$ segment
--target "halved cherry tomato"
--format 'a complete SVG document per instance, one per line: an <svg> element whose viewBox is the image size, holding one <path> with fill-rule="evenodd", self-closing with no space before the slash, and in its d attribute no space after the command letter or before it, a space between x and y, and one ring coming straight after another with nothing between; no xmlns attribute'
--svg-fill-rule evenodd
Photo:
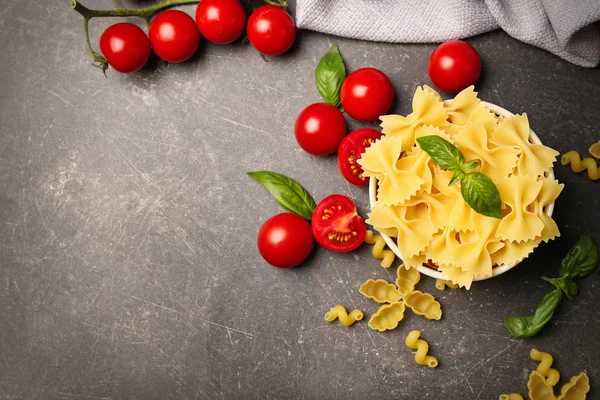
<svg viewBox="0 0 600 400"><path fill-rule="evenodd" d="M337 155L339 169L346 180L351 183L358 186L366 186L369 182L369 178L363 176L363 169L357 162L368 147L376 140L381 138L382 133L374 129L368 128L363 128L352 132L343 139L339 147Z"/></svg>
<svg viewBox="0 0 600 400"><path fill-rule="evenodd" d="M318 243L327 249L336 252L349 252L359 247L364 240L366 233L366 227L364 221L357 213L355 204L347 197L339 194L335 194L327 197L318 204L313 213L311 226L313 234Z"/></svg>

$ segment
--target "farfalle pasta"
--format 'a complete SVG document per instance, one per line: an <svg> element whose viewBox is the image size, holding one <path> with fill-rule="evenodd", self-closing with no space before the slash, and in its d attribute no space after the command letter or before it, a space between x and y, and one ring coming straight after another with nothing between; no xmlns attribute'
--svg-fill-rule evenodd
<svg viewBox="0 0 600 400"><path fill-rule="evenodd" d="M395 238L406 267L418 267L425 263L432 264L453 284L469 288L474 280L493 276L494 267L513 264L527 257L542 241L546 242L560 235L557 225L547 213L564 186L548 175L559 153L548 147L531 141L527 115L498 116L485 103L480 101L473 87L465 89L452 100L444 103L433 89L426 86L417 89L413 101L413 112L406 117L395 115L381 117L381 125L384 136L368 148L359 161L366 175L377 178L377 196L366 221L382 234ZM458 147L467 162L478 161L477 171L487 175L498 188L502 202L503 218L498 219L477 214L464 200L460 183L449 185L454 173L440 168L416 142L417 137L437 135Z"/></svg>

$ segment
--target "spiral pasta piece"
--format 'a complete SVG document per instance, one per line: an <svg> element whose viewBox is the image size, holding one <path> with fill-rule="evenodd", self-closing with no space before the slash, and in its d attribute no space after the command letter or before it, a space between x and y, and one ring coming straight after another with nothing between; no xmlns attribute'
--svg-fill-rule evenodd
<svg viewBox="0 0 600 400"><path fill-rule="evenodd" d="M381 235L374 234L374 232L370 230L366 230L365 242L372 245L372 255L377 259L381 259L381 266L385 268L389 268L392 264L395 258L395 254L391 250L387 249L383 250L386 244L385 241Z"/></svg>
<svg viewBox="0 0 600 400"><path fill-rule="evenodd" d="M513 394L504 394L500 395L499 400L524 400L522 396L521 395L516 393L511 393Z"/></svg>
<svg viewBox="0 0 600 400"><path fill-rule="evenodd" d="M539 362L538 366L536 371L546 378L547 383L551 386L555 386L560 379L560 373L555 369L550 367L553 362L553 358L550 354L545 352L541 352L536 349L532 349L530 352L530 357L534 360Z"/></svg>
<svg viewBox="0 0 600 400"><path fill-rule="evenodd" d="M417 330L412 330L407 336L405 342L407 347L417 351L415 355L415 359L416 363L420 365L425 365L434 368L438 366L438 360L434 357L427 354L429 350L429 346L427 342L423 339L419 339L421 333Z"/></svg>
<svg viewBox="0 0 600 400"><path fill-rule="evenodd" d="M396 285L400 293L404 296L411 292L414 292L416 284L420 281L420 273L414 268L406 268L404 264L401 264L397 270L397 274Z"/></svg>
<svg viewBox="0 0 600 400"><path fill-rule="evenodd" d="M375 280L369 279L360 286L359 290L366 298L371 299L378 303L394 303L400 301L403 295L398 290L395 285L388 282L382 279Z"/></svg>
<svg viewBox="0 0 600 400"><path fill-rule="evenodd" d="M416 290L407 294L403 297L405 304L416 314L424 317L430 320L440 320L442 316L442 311L440 303L436 301L431 294Z"/></svg>
<svg viewBox="0 0 600 400"><path fill-rule="evenodd" d="M540 373L536 371L532 371L529 378L527 386L528 388L528 394L531 400L556 400L553 391L553 387L548 384L545 379Z"/></svg>
<svg viewBox="0 0 600 400"><path fill-rule="evenodd" d="M570 151L561 156L561 161L562 165L566 165L571 164L571 168L575 173L579 173L587 169L588 177L592 180L596 180L600 179L600 170L595 159L589 157L582 160L580 154L576 151Z"/></svg>
<svg viewBox="0 0 600 400"><path fill-rule="evenodd" d="M395 303L382 305L375 314L373 314L368 324L371 329L383 332L383 331L395 329L404 316L405 306L404 302L399 302Z"/></svg>
<svg viewBox="0 0 600 400"><path fill-rule="evenodd" d="M589 379L586 373L581 373L571 378L569 383L565 384L561 389L561 393L557 399L558 400L582 400L586 399L586 394L590 391Z"/></svg>
<svg viewBox="0 0 600 400"><path fill-rule="evenodd" d="M362 320L364 316L363 311L356 309L352 311L348 314L346 308L341 305L335 305L330 311L326 313L324 319L328 322L332 322L339 318L340 323L345 326L349 326L353 324L358 321Z"/></svg>
<svg viewBox="0 0 600 400"><path fill-rule="evenodd" d="M435 285L438 290L443 290L446 288L444 287L449 287L451 289L455 289L459 288L459 285L445 280L440 279L436 279L436 281Z"/></svg>

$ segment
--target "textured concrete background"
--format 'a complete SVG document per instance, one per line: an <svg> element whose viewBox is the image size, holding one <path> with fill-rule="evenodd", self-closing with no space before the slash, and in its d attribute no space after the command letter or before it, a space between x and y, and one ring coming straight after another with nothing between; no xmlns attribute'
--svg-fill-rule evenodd
<svg viewBox="0 0 600 400"><path fill-rule="evenodd" d="M513 340L502 325L503 316L529 314L550 287L539 276L556 273L561 258L581 233L588 233L600 244L599 184L558 165L555 174L567 186L557 203L555 216L563 236L551 245L542 245L522 266L494 280L476 284L471 291L435 291L432 280L425 278L421 289L433 291L444 307L444 320L436 322L409 315L395 332L372 332L364 322L350 328L324 322L323 314L336 303L363 309L368 316L378 308L357 291L367 278L393 279L394 271L382 270L366 246L351 254L334 254L318 248L305 266L290 271L269 267L258 254L254 240L261 222L282 210L263 188L245 175L246 171L265 169L281 172L301 182L317 201L334 192L353 197L364 217L368 211L367 189L348 186L338 172L335 157L317 158L305 154L293 140L293 123L301 108L320 99L313 83L313 68L332 43L339 44L349 70L372 65L388 73L397 90L393 112L408 113L415 86L428 83L425 65L434 45L393 45L359 42L302 31L292 52L265 62L247 43L219 46L204 43L194 59L178 66L156 61L139 73L124 76L110 70L108 79L91 66L83 41L82 20L65 1L7 1L0 4L0 127L0 399L335 399L439 399L495 399L501 392L525 391L527 374L536 364L527 357L531 347L552 352L565 379L585 369L591 376L594 393L600 393L598 273L581 282L579 297L563 302L548 329L531 340ZM516 112L527 112L534 129L545 143L560 151L583 150L600 138L600 70L575 67L541 50L517 42L500 31L470 39L483 58L485 70L478 89L482 98ZM402 341L411 329L421 329L441 365L435 370L417 366ZM94 44L108 21L96 19L91 25ZM111 1L84 1L87 5L110 7Z"/></svg>

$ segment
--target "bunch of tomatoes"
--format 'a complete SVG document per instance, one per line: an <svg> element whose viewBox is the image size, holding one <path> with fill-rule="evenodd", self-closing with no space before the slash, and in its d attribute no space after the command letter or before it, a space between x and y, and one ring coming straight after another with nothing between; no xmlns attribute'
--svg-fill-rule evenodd
<svg viewBox="0 0 600 400"><path fill-rule="evenodd" d="M135 72L143 67L150 57L151 49L162 59L171 63L184 62L194 55L199 46L201 36L214 44L228 44L238 39L246 28L248 39L252 46L262 54L270 56L283 54L290 49L296 39L296 26L290 14L283 8L284 2L279 5L265 5L258 8L250 15L246 25L246 12L239 0L203 0L197 5L195 20L184 12L177 10L168 10L160 13L150 22L148 35L139 27L130 23L118 23L110 26L103 33L100 39L100 50L110 65L116 70L123 73Z"/></svg>

